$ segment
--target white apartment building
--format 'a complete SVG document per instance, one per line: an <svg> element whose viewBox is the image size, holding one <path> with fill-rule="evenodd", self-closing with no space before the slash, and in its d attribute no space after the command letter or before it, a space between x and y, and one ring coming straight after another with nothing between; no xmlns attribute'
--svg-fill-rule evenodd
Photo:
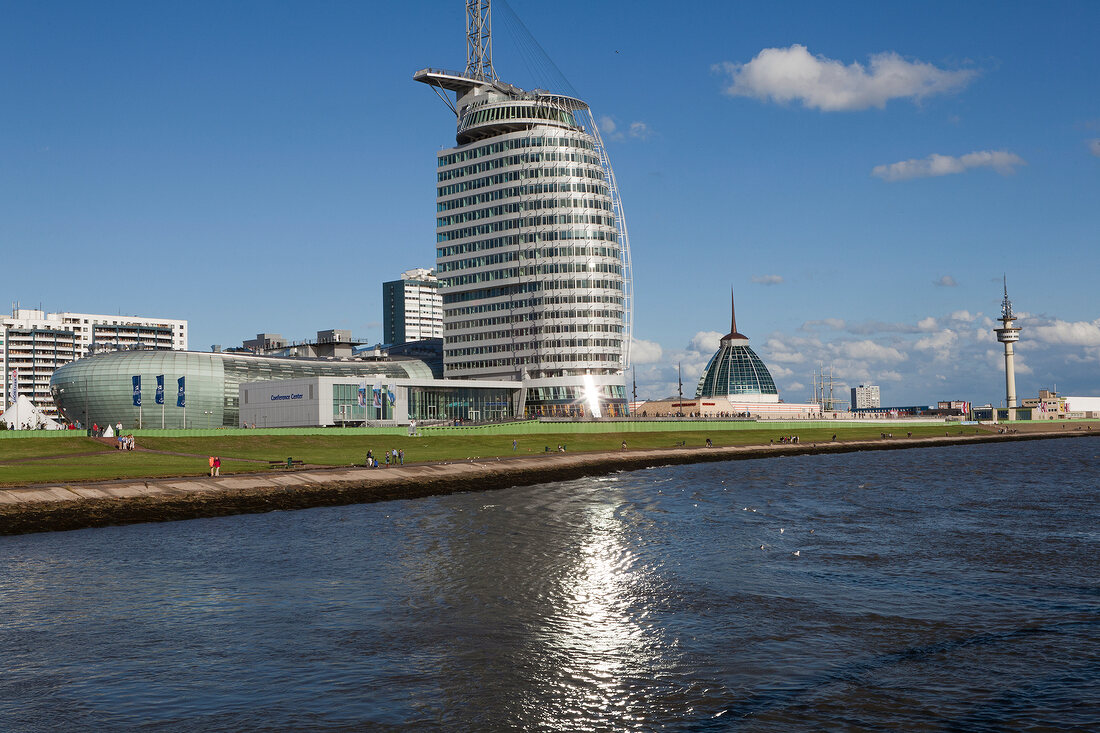
<svg viewBox="0 0 1100 733"><path fill-rule="evenodd" d="M187 321L133 316L74 313L47 313L41 310L16 308L10 317L0 318L0 352L2 356L4 407L14 402L19 395L26 395L34 405L52 417L57 417L58 413L50 392L50 382L55 370L62 365L96 352L119 349L133 349L186 350L188 346Z"/></svg>
<svg viewBox="0 0 1100 733"><path fill-rule="evenodd" d="M402 273L400 280L383 282L383 341L389 345L429 339L443 338L443 302L440 282L434 271L426 268L413 268Z"/></svg>
<svg viewBox="0 0 1100 733"><path fill-rule="evenodd" d="M880 390L879 386L871 385L858 385L860 386L851 388L851 408L852 412L864 409L877 408L881 407Z"/></svg>

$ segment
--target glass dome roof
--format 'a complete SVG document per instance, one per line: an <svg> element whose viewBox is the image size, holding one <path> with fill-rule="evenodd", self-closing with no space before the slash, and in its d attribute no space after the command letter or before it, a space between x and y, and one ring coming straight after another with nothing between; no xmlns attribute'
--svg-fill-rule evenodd
<svg viewBox="0 0 1100 733"><path fill-rule="evenodd" d="M737 344L731 339L723 339L721 346L711 359L701 377L696 393L696 398L723 397L728 396L732 398L744 395L778 395L772 376L762 361L747 343Z"/></svg>
<svg viewBox="0 0 1100 733"><path fill-rule="evenodd" d="M749 345L748 338L737 331L732 292L731 293L731 331L721 340L719 350L713 355L703 372L696 391L696 398L729 397L734 399L748 395L779 395L772 376L762 361Z"/></svg>

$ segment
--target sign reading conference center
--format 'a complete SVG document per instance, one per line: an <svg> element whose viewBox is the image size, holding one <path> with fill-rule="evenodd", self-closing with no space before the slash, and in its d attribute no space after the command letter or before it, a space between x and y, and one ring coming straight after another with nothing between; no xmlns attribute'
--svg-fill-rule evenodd
<svg viewBox="0 0 1100 733"><path fill-rule="evenodd" d="M274 394L270 396L270 401L293 400L298 400L303 399L303 394L299 393L291 393L289 394Z"/></svg>

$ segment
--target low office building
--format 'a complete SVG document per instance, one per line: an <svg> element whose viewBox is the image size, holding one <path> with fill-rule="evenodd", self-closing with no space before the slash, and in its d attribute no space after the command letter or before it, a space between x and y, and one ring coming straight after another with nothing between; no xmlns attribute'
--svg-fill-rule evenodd
<svg viewBox="0 0 1100 733"><path fill-rule="evenodd" d="M511 419L523 413L524 390L518 381L410 379L378 374L359 377L313 377L297 379L248 382L239 385L240 420L244 427L308 427L382 425L403 425L444 421L497 421Z"/></svg>

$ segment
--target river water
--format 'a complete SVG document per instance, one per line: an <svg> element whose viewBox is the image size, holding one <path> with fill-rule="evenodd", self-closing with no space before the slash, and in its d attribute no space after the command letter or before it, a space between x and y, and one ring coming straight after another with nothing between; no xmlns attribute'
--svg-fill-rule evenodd
<svg viewBox="0 0 1100 733"><path fill-rule="evenodd" d="M1100 441L1086 438L743 461L659 468L567 482L398 502L0 538L0 729L5 730L615 730L1097 730L1100 726Z"/></svg>

